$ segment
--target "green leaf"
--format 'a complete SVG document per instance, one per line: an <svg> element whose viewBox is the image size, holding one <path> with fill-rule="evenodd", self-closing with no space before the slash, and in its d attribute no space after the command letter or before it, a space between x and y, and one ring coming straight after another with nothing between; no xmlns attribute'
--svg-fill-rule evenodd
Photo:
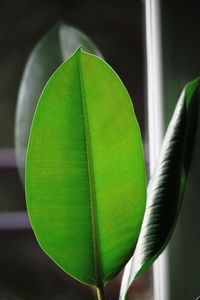
<svg viewBox="0 0 200 300"><path fill-rule="evenodd" d="M170 238L174 228L180 207L190 163L194 141L196 123L197 119L197 107L199 99L199 91L200 78L188 84L184 89L178 102L164 139L159 160L155 171L149 183L147 195L147 205L141 231L136 248L133 256L126 266L123 277L120 296L120 299L125 299L128 290L133 280L149 268L164 249Z"/></svg>
<svg viewBox="0 0 200 300"><path fill-rule="evenodd" d="M24 176L25 158L28 141L32 120L39 97L46 83L55 70L81 45L87 51L100 57L102 57L101 53L90 39L85 34L78 30L61 22L60 22L52 28L39 42L33 50L29 58L24 71L19 91L16 110L15 131L15 144L17 164L22 182L24 182Z"/></svg>
<svg viewBox="0 0 200 300"><path fill-rule="evenodd" d="M33 122L28 149L26 169L26 193L28 210L32 225L39 243L49 256L64 270L72 276L84 283L100 287L115 277L132 255L137 241L145 209L146 195L146 183L143 153L140 132L129 95L119 78L111 68L102 60L80 49L56 71L47 84L41 96Z"/></svg>

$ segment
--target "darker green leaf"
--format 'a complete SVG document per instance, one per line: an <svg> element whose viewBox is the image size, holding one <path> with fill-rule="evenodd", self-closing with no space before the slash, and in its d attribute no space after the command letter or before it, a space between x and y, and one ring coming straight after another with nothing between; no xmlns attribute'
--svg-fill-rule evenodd
<svg viewBox="0 0 200 300"><path fill-rule="evenodd" d="M175 111L171 120L163 143L159 160L157 164L156 169L149 183L147 195L147 205L141 231L134 255L126 266L123 278L121 290L120 299L125 299L128 290L133 280L145 271L156 259L164 249L170 238L176 222L182 199L185 186L190 163L194 141L196 122L197 124L197 107L199 100L200 93L199 88L200 78L188 84L184 89L177 104Z"/></svg>

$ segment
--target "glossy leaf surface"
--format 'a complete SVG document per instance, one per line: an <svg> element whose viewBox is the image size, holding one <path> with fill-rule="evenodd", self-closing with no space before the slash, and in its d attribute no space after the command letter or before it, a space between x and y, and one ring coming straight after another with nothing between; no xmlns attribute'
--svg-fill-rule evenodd
<svg viewBox="0 0 200 300"><path fill-rule="evenodd" d="M28 209L32 225L40 245L57 264L72 276L87 284L100 286L114 278L132 255L137 241L145 209L146 195L146 184L143 153L140 132L129 95L115 72L102 60L79 49L56 71L47 84L41 96L34 119L31 132L28 150L26 170L26 193Z"/></svg>
<svg viewBox="0 0 200 300"><path fill-rule="evenodd" d="M177 217L180 207L183 194L192 154L192 149L194 142L195 130L197 119L197 107L200 95L199 90L200 78L186 85L181 95L170 123L165 137L163 143L159 160L155 171L149 183L147 194L147 206L141 231L136 248L133 256L125 268L121 289L120 299L125 299L128 290L133 280L151 266L151 265L165 248L171 236Z"/></svg>
<svg viewBox="0 0 200 300"><path fill-rule="evenodd" d="M20 87L17 103L15 127L15 144L17 163L22 181L24 181L24 174L25 158L28 141L32 120L39 97L47 81L53 73L80 45L87 51L98 56L102 57L101 53L90 39L85 34L78 30L61 22L60 22L52 28L39 42L34 49L29 58L25 68Z"/></svg>

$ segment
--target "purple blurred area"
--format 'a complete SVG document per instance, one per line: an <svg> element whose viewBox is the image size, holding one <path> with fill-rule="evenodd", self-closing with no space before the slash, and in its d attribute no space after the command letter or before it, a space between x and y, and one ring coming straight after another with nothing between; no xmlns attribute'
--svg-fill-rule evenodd
<svg viewBox="0 0 200 300"><path fill-rule="evenodd" d="M14 149L10 149L2 148L4 149L0 149L0 168L15 168L16 166L16 162L15 158Z"/></svg>
<svg viewBox="0 0 200 300"><path fill-rule="evenodd" d="M134 102L135 109L143 134L145 126L144 109L144 58L143 25L143 12L142 1L106 1L88 0L82 1L78 0L68 1L59 0L55 1L24 1L1 0L0 5L0 126L0 271L0 300L24 299L29 300L51 299L58 300L67 299L88 300L96 299L93 288L81 284L60 270L42 250L37 243L31 228L26 211L25 198L23 185L20 180L16 166L14 150L14 124L17 95L21 77L27 59L32 49L40 38L60 19L86 33L97 45L103 54L107 62L113 67L123 80ZM142 278L136 281L133 288L130 292L128 299L143 300L150 299L149 292L151 288L151 274L145 274ZM121 277L121 273L115 280L107 285L106 289L107 299L111 300L118 299Z"/></svg>

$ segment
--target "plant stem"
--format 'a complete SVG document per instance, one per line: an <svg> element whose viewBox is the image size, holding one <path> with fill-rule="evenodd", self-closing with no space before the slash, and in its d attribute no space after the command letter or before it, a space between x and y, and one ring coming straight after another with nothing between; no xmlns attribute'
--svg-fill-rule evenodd
<svg viewBox="0 0 200 300"><path fill-rule="evenodd" d="M105 300L104 286L99 287L95 288L97 289L97 296L98 300Z"/></svg>

